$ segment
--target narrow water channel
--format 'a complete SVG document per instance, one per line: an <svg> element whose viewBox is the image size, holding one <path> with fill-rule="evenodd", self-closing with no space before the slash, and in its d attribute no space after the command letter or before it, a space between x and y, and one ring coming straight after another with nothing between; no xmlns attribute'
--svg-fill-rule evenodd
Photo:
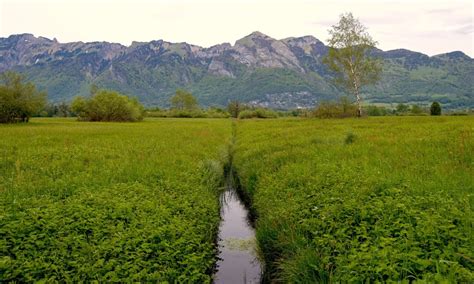
<svg viewBox="0 0 474 284"><path fill-rule="evenodd" d="M228 179L226 191L221 194L221 216L222 220L219 229L218 241L219 257L217 264L217 271L214 277L214 283L260 283L262 267L256 253L255 232L249 221L248 215L249 213L245 206L239 197L229 178Z"/></svg>

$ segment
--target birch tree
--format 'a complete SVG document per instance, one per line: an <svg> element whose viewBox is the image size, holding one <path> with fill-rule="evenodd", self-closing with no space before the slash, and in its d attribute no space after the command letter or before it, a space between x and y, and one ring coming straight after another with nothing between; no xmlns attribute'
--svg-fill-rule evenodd
<svg viewBox="0 0 474 284"><path fill-rule="evenodd" d="M323 62L336 74L335 83L343 88L355 96L357 104L357 116L360 117L362 113L360 90L365 85L375 84L379 80L382 68L380 61L369 56L369 53L377 44L368 33L366 27L350 13L341 14L338 24L332 26L329 32L330 37L328 40L329 51Z"/></svg>

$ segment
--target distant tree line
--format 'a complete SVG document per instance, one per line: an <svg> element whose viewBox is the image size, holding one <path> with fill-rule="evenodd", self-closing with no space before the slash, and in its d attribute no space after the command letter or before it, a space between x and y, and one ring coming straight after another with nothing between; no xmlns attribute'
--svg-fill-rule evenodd
<svg viewBox="0 0 474 284"><path fill-rule="evenodd" d="M48 103L38 114L39 117L75 117L76 115L71 109L70 105L68 103L64 102L59 102L61 103Z"/></svg>
<svg viewBox="0 0 474 284"><path fill-rule="evenodd" d="M318 104L314 109L302 110L300 112L300 116L324 118L346 118L359 116L357 106L346 97L342 97L337 101L324 101ZM441 115L441 104L438 102L433 102L430 107L417 105L399 104L394 108L388 108L384 106L370 105L362 106L364 115L369 116L387 116L391 115L402 116L407 116L411 115L415 116L432 115ZM452 113L457 115L466 114L466 112L462 113Z"/></svg>
<svg viewBox="0 0 474 284"><path fill-rule="evenodd" d="M225 118L230 116L224 109L217 107L210 107L206 109L201 108L196 97L192 95L192 93L182 89L177 89L174 95L169 100L170 104L170 108L166 109L160 108L154 108L146 110L146 116L151 117L164 117L187 118Z"/></svg>
<svg viewBox="0 0 474 284"><path fill-rule="evenodd" d="M128 97L112 90L101 89L94 85L91 86L91 93L89 97L76 97L69 105L65 102L46 104L46 93L37 90L34 84L27 82L22 75L12 72L6 72L0 75L0 123L28 122L31 116L56 117L76 117L82 121L141 121L145 116L156 117L223 118L231 117L243 119L254 118L273 118L285 116L315 117L322 118L342 118L359 116L363 114L369 116L404 115L442 115L442 105L438 102L434 102L429 106L411 105L400 103L394 108L375 105L358 106L347 97L342 97L337 101L323 101L312 109L276 110L249 105L238 101L230 101L226 108L212 107L205 109L200 107L197 98L187 91L179 88L170 99L170 109L151 108L145 110L143 105L139 103L137 99ZM453 115L465 115L472 114L472 112L465 112L447 113Z"/></svg>

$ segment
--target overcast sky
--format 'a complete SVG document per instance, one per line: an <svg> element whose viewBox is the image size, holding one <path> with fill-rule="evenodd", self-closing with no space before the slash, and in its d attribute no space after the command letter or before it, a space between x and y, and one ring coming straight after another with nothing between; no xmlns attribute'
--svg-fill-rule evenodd
<svg viewBox="0 0 474 284"><path fill-rule="evenodd" d="M278 39L294 36L312 35L326 43L328 35L327 30L338 21L339 15L344 12L351 12L364 24L369 28L369 32L379 43L379 48L385 50L404 48L432 55L459 50L474 58L473 1L459 0L394 0L390 1L378 0L354 1L332 0L314 1L308 0L269 1L263 0L218 0L213 1L157 0L91 0L0 0L0 37L6 37L12 34L27 33L50 38L57 38L59 42L82 41L102 41L119 42L127 46L133 41L147 41L159 39L174 42L186 42L207 47L219 43L228 42L232 44L238 39L254 31L259 31Z"/></svg>

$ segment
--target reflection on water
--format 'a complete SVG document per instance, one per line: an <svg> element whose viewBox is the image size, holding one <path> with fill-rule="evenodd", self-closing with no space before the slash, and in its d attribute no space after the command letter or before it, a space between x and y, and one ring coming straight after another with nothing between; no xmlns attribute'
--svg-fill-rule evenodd
<svg viewBox="0 0 474 284"><path fill-rule="evenodd" d="M219 258L217 265L217 272L214 277L215 283L260 283L261 273L262 269L261 264L257 258L255 250L255 232L248 220L248 212L233 188L228 188L221 196L221 214L222 220L220 225L218 238Z"/></svg>

